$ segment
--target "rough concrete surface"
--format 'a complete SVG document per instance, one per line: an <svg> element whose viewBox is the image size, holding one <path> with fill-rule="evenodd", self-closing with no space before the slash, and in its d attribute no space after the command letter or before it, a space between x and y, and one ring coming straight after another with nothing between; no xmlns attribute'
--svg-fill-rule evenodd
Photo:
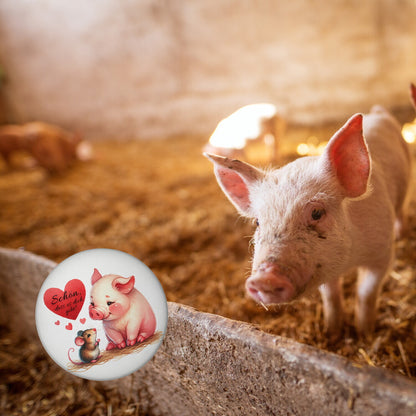
<svg viewBox="0 0 416 416"><path fill-rule="evenodd" d="M127 394L135 396L151 415L364 415L403 415L410 416L416 414L416 382L385 370L368 367L358 368L344 358L281 337L268 335L247 324L200 312L180 304L170 303L168 328L163 344L155 356L141 369L132 375L112 383ZM14 326L18 321L25 335L35 337L34 308L38 291L42 283L55 264L47 259L20 250L0 249L0 290L2 308L0 312L1 321Z"/></svg>

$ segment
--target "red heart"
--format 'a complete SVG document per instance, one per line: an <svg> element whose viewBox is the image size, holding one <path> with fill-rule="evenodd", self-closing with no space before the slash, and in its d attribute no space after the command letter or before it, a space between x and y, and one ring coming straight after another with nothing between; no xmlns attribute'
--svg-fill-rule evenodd
<svg viewBox="0 0 416 416"><path fill-rule="evenodd" d="M65 327L65 329L70 330L72 330L73 326L72 328L72 323L68 323Z"/></svg>
<svg viewBox="0 0 416 416"><path fill-rule="evenodd" d="M47 308L56 314L63 317L74 320L77 318L81 310L85 300L85 287L81 280L75 279L71 279L65 286L63 291L57 288L53 288L47 289L44 295L44 302Z"/></svg>
<svg viewBox="0 0 416 416"><path fill-rule="evenodd" d="M58 319L55 323L55 325L60 325L60 321Z"/></svg>
<svg viewBox="0 0 416 416"><path fill-rule="evenodd" d="M86 320L86 318L81 318L80 321L81 324L85 324Z"/></svg>

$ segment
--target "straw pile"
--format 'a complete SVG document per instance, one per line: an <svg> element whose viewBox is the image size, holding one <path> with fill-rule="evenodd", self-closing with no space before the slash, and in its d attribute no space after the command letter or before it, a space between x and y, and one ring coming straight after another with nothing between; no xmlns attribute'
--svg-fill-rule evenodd
<svg viewBox="0 0 416 416"><path fill-rule="evenodd" d="M369 340L358 340L353 324L353 310L355 287L354 275L345 280L347 319L343 339L331 345L323 333L322 306L319 296L267 311L245 296L244 282L249 273L250 243L254 225L240 218L220 190L212 174L212 165L201 156L202 141L196 138L180 138L150 142L134 141L128 142L106 141L94 143L95 159L89 162L79 163L60 176L50 176L40 168L23 169L17 157L15 168L10 170L0 165L0 246L15 248L21 247L58 262L81 250L100 247L114 248L134 255L150 267L162 283L168 300L190 305L200 310L251 323L262 330L294 339L347 357L359 366L372 365L387 368L409 377L416 377L416 202L411 203L409 234L398 243L396 264L390 278L385 282L381 297L376 331ZM55 414L88 414L141 414L138 403L120 403L117 392L99 390L93 382L86 388L83 381L73 383L69 390L55 392L60 380L49 380L51 363L37 344L19 341L18 333L3 328L0 355L0 378L6 382L0 388L0 407L8 414L39 414ZM22 403L26 403L27 412L19 413ZM295 155L286 154L285 162ZM43 392L33 391L34 384ZM48 403L53 400L53 407L48 408ZM74 403L83 404L74 409Z"/></svg>

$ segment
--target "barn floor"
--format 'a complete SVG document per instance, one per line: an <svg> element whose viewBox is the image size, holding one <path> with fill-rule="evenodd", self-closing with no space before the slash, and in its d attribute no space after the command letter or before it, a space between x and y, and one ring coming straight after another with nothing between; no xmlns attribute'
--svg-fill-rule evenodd
<svg viewBox="0 0 416 416"><path fill-rule="evenodd" d="M354 279L351 275L345 282L347 322L342 340L334 344L329 343L323 332L322 305L319 296L267 311L244 295L244 282L250 270L250 239L254 225L240 218L220 190L213 176L211 164L200 155L204 140L193 137L153 141L106 141L93 143L95 158L91 161L77 163L62 175L50 176L41 168L23 168L21 157L16 158L13 170L0 165L0 246L25 249L58 262L81 250L100 247L114 248L134 255L150 267L162 283L168 300L192 306L199 310L251 323L264 331L283 336L345 356L357 364L384 367L409 377L416 377L416 195L412 202L409 234L397 243L397 259L391 277L385 282L381 297L376 332L369 340L358 340L353 324ZM32 364L39 368L52 367L37 343L27 343L24 359L17 361L13 347L18 335L2 328L0 376L18 390L35 383L26 370ZM20 401L20 394L0 388L0 407L13 414L13 399ZM256 147L248 156L250 162L265 165L265 158ZM125 403L125 412L111 414L139 414L139 408ZM303 139L310 131L289 131L289 142L292 135ZM285 144L283 158L284 163L295 156ZM324 141L333 130L312 132ZM109 392L94 391L90 394L105 396ZM74 395L80 384L75 388L66 394ZM36 365L27 362L36 357ZM34 408L29 405L27 415Z"/></svg>

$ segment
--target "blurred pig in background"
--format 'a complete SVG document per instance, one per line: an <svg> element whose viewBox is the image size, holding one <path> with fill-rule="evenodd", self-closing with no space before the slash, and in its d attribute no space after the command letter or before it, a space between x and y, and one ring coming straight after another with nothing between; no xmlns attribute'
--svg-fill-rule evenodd
<svg viewBox="0 0 416 416"><path fill-rule="evenodd" d="M286 125L285 121L282 116L278 114L277 108L273 104L265 103L246 105L239 109L227 117L220 121L211 136L208 143L204 148L204 152L211 153L232 158L240 157L245 158L245 148L249 141L263 141L268 151L269 155L270 161L276 162L279 156L279 143L285 131Z"/></svg>
<svg viewBox="0 0 416 416"><path fill-rule="evenodd" d="M92 152L90 144L83 140L79 134L67 131L57 126L38 121L19 125L5 125L0 127L0 152L7 164L10 165L12 155L16 152L24 152L33 157L38 164L47 170L52 173L61 172L68 168L75 160L89 160L92 156Z"/></svg>

